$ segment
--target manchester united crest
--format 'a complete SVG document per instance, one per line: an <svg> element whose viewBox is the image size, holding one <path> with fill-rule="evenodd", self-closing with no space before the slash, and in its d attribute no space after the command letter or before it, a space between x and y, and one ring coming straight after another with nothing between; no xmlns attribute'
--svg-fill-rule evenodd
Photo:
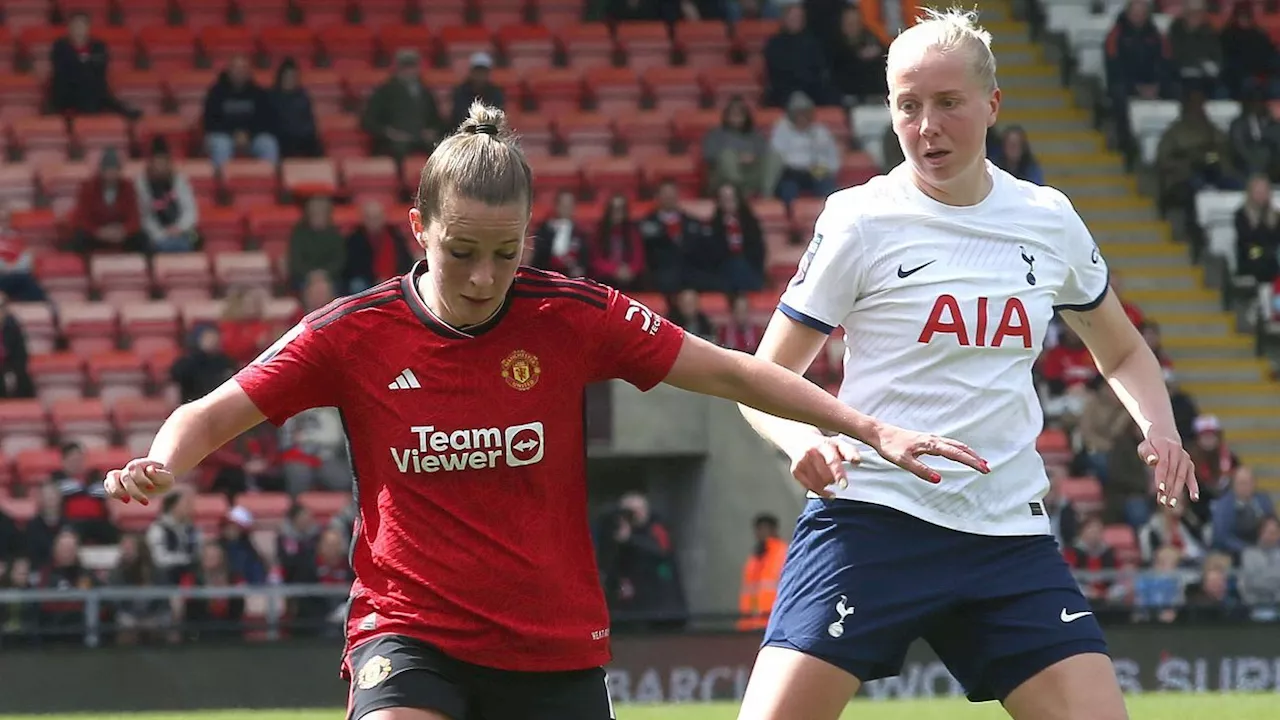
<svg viewBox="0 0 1280 720"><path fill-rule="evenodd" d="M391 662L385 656L375 655L367 660L360 669L357 676L357 688L367 690L377 686L388 678L391 673Z"/></svg>
<svg viewBox="0 0 1280 720"><path fill-rule="evenodd" d="M539 362L536 356L523 350L516 350L507 356L502 363L502 376L511 387L520 391L527 391L537 384L541 371Z"/></svg>

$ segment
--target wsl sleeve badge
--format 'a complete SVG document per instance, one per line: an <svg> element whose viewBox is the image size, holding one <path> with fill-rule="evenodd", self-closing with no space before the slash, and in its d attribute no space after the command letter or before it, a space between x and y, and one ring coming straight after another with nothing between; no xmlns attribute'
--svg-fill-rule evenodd
<svg viewBox="0 0 1280 720"><path fill-rule="evenodd" d="M813 259L822 242L823 238L822 234L819 233L814 235L798 265L797 271L790 284L794 286L802 283L805 279Z"/></svg>

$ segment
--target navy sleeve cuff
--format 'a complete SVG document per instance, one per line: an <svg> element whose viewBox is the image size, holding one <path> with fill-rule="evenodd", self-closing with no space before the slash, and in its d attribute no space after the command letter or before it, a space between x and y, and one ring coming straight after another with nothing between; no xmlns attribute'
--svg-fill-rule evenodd
<svg viewBox="0 0 1280 720"><path fill-rule="evenodd" d="M1054 311L1063 311L1086 312L1097 308L1105 299L1110 289L1110 284L1109 280L1110 276L1108 269L1106 282L1102 291L1094 300L1084 304L1075 305L1067 304L1054 306Z"/></svg>
<svg viewBox="0 0 1280 720"><path fill-rule="evenodd" d="M828 335L834 331L835 327L818 320L787 305L780 302L778 306L779 310L788 317L806 326Z"/></svg>

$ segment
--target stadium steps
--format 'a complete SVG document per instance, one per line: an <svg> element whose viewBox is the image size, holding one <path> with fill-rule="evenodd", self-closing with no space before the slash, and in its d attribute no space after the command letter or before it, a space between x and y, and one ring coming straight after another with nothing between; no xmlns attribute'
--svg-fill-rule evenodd
<svg viewBox="0 0 1280 720"><path fill-rule="evenodd" d="M1046 61L1044 49L1035 50L1026 24L1012 19L1011 0L982 2L982 23L993 33L1004 103L1000 119L1001 126L1022 125L1049 183L1069 195L1105 253L1125 295L1161 325L1165 348L1172 358L1178 380L1194 396L1202 412L1215 414L1225 426L1228 442L1255 471L1262 487L1280 492L1280 385L1272 380L1267 364L1255 357L1252 338L1238 332L1233 317L1222 312L1216 295L1207 288L1202 270L1190 264L1186 248L1174 242L1170 227L1158 217L1153 201L1138 194L1136 179L1126 171L1121 156L1106 149L1104 137L1094 129L1090 114L1085 109L1068 105L1056 110L1062 84L1058 67Z"/></svg>

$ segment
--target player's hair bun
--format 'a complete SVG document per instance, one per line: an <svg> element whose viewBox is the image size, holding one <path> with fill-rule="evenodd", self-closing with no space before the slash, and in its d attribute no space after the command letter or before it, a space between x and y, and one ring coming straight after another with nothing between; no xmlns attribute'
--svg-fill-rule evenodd
<svg viewBox="0 0 1280 720"><path fill-rule="evenodd" d="M482 134L506 140L510 134L507 124L505 112L498 108L487 105L477 99L470 107L468 116L458 128L458 134Z"/></svg>

